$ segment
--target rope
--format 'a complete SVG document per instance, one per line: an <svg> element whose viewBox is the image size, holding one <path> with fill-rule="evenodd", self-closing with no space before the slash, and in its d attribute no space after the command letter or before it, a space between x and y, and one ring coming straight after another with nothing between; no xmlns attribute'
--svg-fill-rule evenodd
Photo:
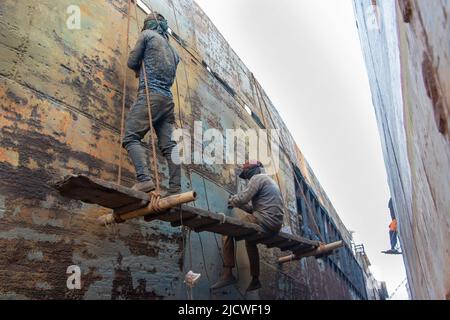
<svg viewBox="0 0 450 320"><path fill-rule="evenodd" d="M183 218L181 206L180 204L179 208L181 228L182 238L182 256L184 262L185 245L185 232L183 222Z"/></svg>
<svg viewBox="0 0 450 320"><path fill-rule="evenodd" d="M188 229L188 233L189 247L188 246L189 254L189 260L190 268L192 271L192 254L191 237L191 229Z"/></svg>
<svg viewBox="0 0 450 320"><path fill-rule="evenodd" d="M236 268L237 276L237 281L238 283L240 278L239 273L239 268L236 256L237 248L237 243L235 239L236 238L233 238L234 246L234 260ZM237 284L237 283L233 285L243 300L247 300L245 294L242 293L239 288Z"/></svg>
<svg viewBox="0 0 450 320"><path fill-rule="evenodd" d="M224 259L219 245L217 240L216 233L213 233L218 252L222 261L222 263L224 263ZM203 185L205 193L205 198L208 210L209 211L210 211L210 207L208 198L207 193L205 180L203 178ZM234 286L237 291L241 297L245 300L246 300L245 296L241 293L236 283ZM226 221L226 215L223 213L219 213L223 218L221 224L224 224ZM237 266L236 255L236 251L234 257L235 257L235 265ZM238 279L239 279L239 270L237 267ZM235 250L236 250L236 246L235 245ZM235 241L234 237L233 240L234 241Z"/></svg>
<svg viewBox="0 0 450 320"><path fill-rule="evenodd" d="M154 130L152 118L150 99L150 93L145 65L145 61L143 58L141 66L143 73L145 88L146 97L148 110L149 120L150 136L153 161L153 166L154 176L156 183L156 192L160 194L160 183L158 171L158 166L156 154L156 150L154 134ZM137 1L134 1L135 7L136 22L138 30L139 30L140 23L138 13ZM157 16L153 13L155 17Z"/></svg>
<svg viewBox="0 0 450 320"><path fill-rule="evenodd" d="M253 74L252 75L252 80L257 90L256 89L256 94L258 102L258 104L261 110L261 114L263 119L264 125L266 129L268 128L266 118L263 111L262 106L258 92L260 93L257 85L256 84L256 80ZM280 179L278 173L275 173L275 175L277 182L278 186L280 189L281 191L281 186ZM284 195L282 192L280 192L284 206L286 207L286 203ZM274 161L272 152L270 152L271 156L272 163L275 164L275 161ZM289 224L292 230L292 222L290 218L289 220ZM270 148L271 143L269 138L268 143ZM262 100L262 95L261 98Z"/></svg>
<svg viewBox="0 0 450 320"><path fill-rule="evenodd" d="M203 263L205 271L206 276L208 280L209 284L211 284L211 283L207 269L206 265L206 261L204 253L204 249L203 244L200 233L197 233L199 240L201 248L202 257L203 259Z"/></svg>
<svg viewBox="0 0 450 320"><path fill-rule="evenodd" d="M182 255L183 261L184 261L185 245L186 245L185 236L185 232L187 228L187 227L184 226L183 221L183 217L182 213L181 204L179 207L180 219L182 235ZM193 300L193 287L188 285L187 284L186 289L188 300ZM189 246L188 251L189 249L190 258L191 262L190 263L190 268L192 271L191 249ZM190 242L190 232L189 234L189 244ZM183 262L183 267L184 266L184 263ZM183 268L184 269L185 269L184 267Z"/></svg>
<svg viewBox="0 0 450 320"><path fill-rule="evenodd" d="M261 113L263 120L264 127L267 129L268 127L267 120L265 116L264 112L262 108L262 104L261 102L262 100L267 110L267 107L263 98L262 94L254 76L252 72L252 75L251 73L253 85L255 86L256 92L256 96L258 101L258 105L260 108ZM280 184L278 174L276 174L276 179L277 177L278 184ZM273 154L271 153L272 162L274 163ZM269 139L268 142L269 146L271 145L271 141ZM272 124L275 128L275 126L272 120Z"/></svg>
<svg viewBox="0 0 450 320"><path fill-rule="evenodd" d="M151 193L150 202L150 207L157 213L164 211L159 207L160 193L160 181L158 171L158 165L157 161L153 122L151 110L150 94L151 94L148 84L147 74L144 61L143 59L141 67L143 71L146 99L148 110L150 134L151 147L153 162L153 171L156 184L156 191ZM182 254L184 257L185 245L185 228L183 224L181 206L180 207L180 217L182 233ZM127 41L126 58L128 55L129 31L131 4L131 0L128 0L128 10L127 14L128 18L127 27ZM125 89L124 90L124 94L122 110L121 131L121 139L120 144L122 145L123 140L125 103ZM189 259L190 269L192 269L192 258L191 235L191 230L188 230L189 249ZM135 7L135 18L138 30L140 26L137 3L138 2L134 1ZM121 179L122 157L122 152L120 155L119 166L118 183L120 184ZM189 300L193 300L193 288L187 288L187 295ZM154 12L153 8L150 7L156 21L159 25L159 22ZM124 89L126 86L126 77L125 75L124 84ZM124 64L125 74L126 72L126 64ZM209 280L208 274L207 276Z"/></svg>
<svg viewBox="0 0 450 320"><path fill-rule="evenodd" d="M263 263L267 266L289 278L295 282L303 286L305 286L305 284L301 282L297 279L287 273L283 271L278 267L275 266L271 264L266 262L267 261L262 260Z"/></svg>
<svg viewBox="0 0 450 320"><path fill-rule="evenodd" d="M156 154L156 150L152 117L150 99L150 91L148 85L148 81L145 66L145 62L143 59L141 67L143 71L144 80L149 119L150 137L152 149L153 166L153 170L154 176L156 183L156 193L160 194L160 181L158 171L158 166ZM127 65L125 62L123 66L124 70L123 97L122 98L121 127L121 133L119 149L119 161L118 176L117 183L121 184L123 155L122 148L125 120L126 89L127 85ZM127 19L127 24L126 41L125 60L128 56L129 38L130 29L131 11L131 0L128 0ZM134 1L135 7L135 18L138 30L140 25L138 13L137 3L138 2ZM153 13L157 21L155 13Z"/></svg>
<svg viewBox="0 0 450 320"><path fill-rule="evenodd" d="M191 231L189 228L188 231L189 249L189 258L190 270L192 270L192 254L191 237ZM193 300L193 288L190 286L189 285L190 291L190 300Z"/></svg>
<svg viewBox="0 0 450 320"><path fill-rule="evenodd" d="M220 246L219 246L217 238L215 233L213 233L214 235L214 237L216 244L219 254L220 257L222 261L222 265L224 263L224 259L221 252Z"/></svg>
<svg viewBox="0 0 450 320"><path fill-rule="evenodd" d="M125 117L126 99L127 77L127 66L126 59L128 58L129 42L130 22L131 0L128 0L127 19L126 45L125 54L124 58L126 62L122 65L124 70L123 73L124 74L123 89L122 105L121 114L121 130L120 135L119 154L119 158L118 177L117 182L120 186L121 183L122 169L123 154L122 147L124 132Z"/></svg>
<svg viewBox="0 0 450 320"><path fill-rule="evenodd" d="M271 121L272 126L275 127L275 123L273 118L263 97L260 87L255 78L252 73L252 80L256 89L256 93L261 111L261 114L263 118L264 125L267 129L267 123L264 111L263 111L260 99L260 95L263 103ZM312 209L308 200L304 202L307 204L308 209L307 211L311 219L316 230L317 235L318 235L322 242L324 242L324 240L316 221L312 213ZM300 187L303 194L304 194L303 187L296 174L293 165L290 161L294 174L294 178ZM282 139L280 139L280 143L283 150L287 153L287 149L284 144ZM277 179L280 186L278 175L277 173L276 175ZM272 157L274 156L271 154ZM290 223L291 225L291 220Z"/></svg>
<svg viewBox="0 0 450 320"><path fill-rule="evenodd" d="M294 172L294 176L299 186L301 191L304 195L306 200L305 203L307 206L307 211L308 215L312 221L315 229L322 242L324 242L324 240L321 234L320 230L313 214L313 210L311 207L311 205L308 198L307 198L301 182L300 180L299 182Z"/></svg>

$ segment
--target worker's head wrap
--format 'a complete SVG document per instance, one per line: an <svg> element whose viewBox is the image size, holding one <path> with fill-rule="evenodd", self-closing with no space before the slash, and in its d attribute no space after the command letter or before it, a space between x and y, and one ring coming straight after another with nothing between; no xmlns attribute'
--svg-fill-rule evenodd
<svg viewBox="0 0 450 320"><path fill-rule="evenodd" d="M144 21L144 25L142 31L147 30L152 30L157 32L167 38L168 38L168 23L166 19L161 14L157 12L152 12L154 13L150 13Z"/></svg>
<svg viewBox="0 0 450 320"><path fill-rule="evenodd" d="M262 172L261 168L263 168L263 164L259 161L247 161L242 165L242 169L240 175L239 173L239 177L242 179L250 180L253 176L257 174L261 174Z"/></svg>

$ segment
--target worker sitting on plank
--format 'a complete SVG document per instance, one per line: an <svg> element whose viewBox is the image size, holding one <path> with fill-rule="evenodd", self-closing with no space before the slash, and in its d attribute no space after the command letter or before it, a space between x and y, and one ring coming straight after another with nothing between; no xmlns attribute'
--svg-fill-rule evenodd
<svg viewBox="0 0 450 320"><path fill-rule="evenodd" d="M123 141L123 146L127 151L135 167L138 183L134 185L133 189L145 192L149 192L155 189L150 173L146 151L141 141L150 129L146 90L146 81L144 77L144 71L141 67L143 61L145 66L151 109L152 123L158 138L159 147L162 153L167 160L169 172L169 194L175 194L180 192L180 181L181 169L178 161L172 161L172 154L178 155L177 150L172 150L178 146L172 139L172 132L175 121L173 97L171 89L175 79L179 56L173 47L169 43L167 20L160 14L154 11L145 19L143 28L135 47L131 52L128 61L128 67L134 70L139 77L139 85L137 99L127 116L125 127L125 135Z"/></svg>
<svg viewBox="0 0 450 320"><path fill-rule="evenodd" d="M281 193L279 188L272 178L262 172L263 165L258 161L247 161L243 166L242 173L238 176L243 179L249 180L247 188L240 193L229 198L229 207L237 207L248 212L242 220L259 225L269 234L275 234L279 232L282 226L283 218L283 203ZM223 236L223 249L224 267L221 279L210 288L217 289L236 283L236 279L231 272L235 265L234 238L227 236ZM250 264L250 269L252 280L246 291L252 291L260 288L261 286L259 279L259 254L256 242L245 241ZM252 206L249 203L251 200Z"/></svg>

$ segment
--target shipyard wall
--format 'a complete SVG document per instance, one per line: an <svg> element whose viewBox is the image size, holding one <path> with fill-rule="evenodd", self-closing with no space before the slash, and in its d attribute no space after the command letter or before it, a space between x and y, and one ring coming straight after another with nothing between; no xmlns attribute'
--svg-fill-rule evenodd
<svg viewBox="0 0 450 320"><path fill-rule="evenodd" d="M124 76L128 79L126 100L128 109L135 99L136 81L132 72L125 72L126 14L127 0L98 0L24 1L2 0L0 6L0 246L0 298L31 299L159 299L186 298L186 289L183 283L184 274L191 269L202 273L202 279L193 292L195 298L212 299L242 298L242 294L233 287L211 295L209 285L217 279L222 266L220 237L209 233L193 234L189 240L186 233L165 223L137 220L109 229L96 223L96 218L106 212L104 208L62 198L52 187L52 183L68 174L81 173L116 182L119 162L121 107ZM308 259L280 267L274 263L281 252L261 248L263 289L251 298L306 299L365 299L366 295L362 272L352 253L350 236L265 92L257 93L257 82L210 21L192 0L154 0L145 2L167 18L173 32L171 42L180 54L181 61L173 88L177 125L192 132L196 121L202 121L203 129L261 128L264 121L268 127L280 129L284 149L280 156L281 170L278 177L286 204L285 226L293 232L317 239L306 204L313 208L322 235L327 240L344 239L347 245L336 254L323 260ZM183 189L194 188L199 195L195 205L215 212L227 212L226 199L240 187L232 165L192 165L183 165ZM248 283L248 265L243 244L239 242L237 258L239 277L238 287L242 292ZM67 286L67 267L78 265L82 273L81 290L70 290ZM131 164L126 159L121 183L129 187L135 180ZM68 28L67 23L74 11L70 5L80 9L81 24L79 29ZM167 183L167 169L162 156L157 155L163 184ZM131 46L137 38L138 29L134 17L131 21ZM300 193L293 176L298 176L304 187ZM143 20L145 13L138 7L139 20Z"/></svg>
<svg viewBox="0 0 450 320"><path fill-rule="evenodd" d="M398 218L400 238L412 297L416 299L450 299L450 136L449 132L450 110L450 25L449 21L450 1L446 0L380 0L355 0L354 5L362 46L365 56L388 176L390 188Z"/></svg>

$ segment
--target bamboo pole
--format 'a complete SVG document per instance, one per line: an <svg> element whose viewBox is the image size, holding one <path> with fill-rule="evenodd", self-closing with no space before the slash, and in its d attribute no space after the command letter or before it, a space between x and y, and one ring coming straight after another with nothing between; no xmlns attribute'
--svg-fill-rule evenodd
<svg viewBox="0 0 450 320"><path fill-rule="evenodd" d="M341 247L344 245L344 242L342 240L328 244L322 244L317 248L308 252L303 253L298 255L294 254L287 256L279 258L278 261L280 263L284 263L296 260L299 260L305 257L316 256L317 256L329 253L332 251Z"/></svg>
<svg viewBox="0 0 450 320"><path fill-rule="evenodd" d="M118 215L113 214L113 213L100 216L98 219L98 222L105 225L124 222L128 220L144 216L151 214L155 214L166 211L172 208L185 203L191 202L195 200L197 195L195 191L191 191L184 193L170 196L157 200L154 205L152 200L148 205L142 208L128 212Z"/></svg>

